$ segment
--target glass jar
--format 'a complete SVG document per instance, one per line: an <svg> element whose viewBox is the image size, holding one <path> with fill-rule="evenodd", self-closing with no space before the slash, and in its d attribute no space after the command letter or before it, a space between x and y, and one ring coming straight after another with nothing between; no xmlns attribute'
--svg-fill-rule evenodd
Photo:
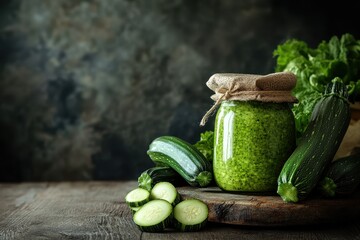
<svg viewBox="0 0 360 240"><path fill-rule="evenodd" d="M283 165L295 148L295 127L293 115L288 103L277 103L254 101L240 101L233 100L229 101L223 101L216 116L214 135L214 160L213 164L215 181L220 188L227 191L257 192L272 191L276 190L277 184L277 179Z"/></svg>

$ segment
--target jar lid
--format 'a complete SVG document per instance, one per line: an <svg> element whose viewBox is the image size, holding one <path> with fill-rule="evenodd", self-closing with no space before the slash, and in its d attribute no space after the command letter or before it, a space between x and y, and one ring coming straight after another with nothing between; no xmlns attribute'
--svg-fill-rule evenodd
<svg viewBox="0 0 360 240"><path fill-rule="evenodd" d="M206 84L209 88L216 93L210 97L215 101L214 106L206 113L201 122L200 125L204 125L207 119L220 103L225 100L252 101L284 103L284 102L291 103L297 102L297 99L292 95L291 91L296 85L296 76L290 72L279 72L277 73L273 73L266 75L243 74L227 73L219 73L212 75Z"/></svg>

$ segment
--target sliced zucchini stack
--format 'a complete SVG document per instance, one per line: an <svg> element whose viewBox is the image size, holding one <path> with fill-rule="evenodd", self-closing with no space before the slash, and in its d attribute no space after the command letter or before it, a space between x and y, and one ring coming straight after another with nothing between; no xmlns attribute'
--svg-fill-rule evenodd
<svg viewBox="0 0 360 240"><path fill-rule="evenodd" d="M194 199L187 200L180 202L180 196L176 188L170 182L159 182L152 188L151 192L141 188L136 188L128 193L125 198L133 214L133 221L138 226L141 231L150 232L161 232L170 227L174 227L182 231L196 231L202 229L206 224L208 216L208 206L200 200Z"/></svg>

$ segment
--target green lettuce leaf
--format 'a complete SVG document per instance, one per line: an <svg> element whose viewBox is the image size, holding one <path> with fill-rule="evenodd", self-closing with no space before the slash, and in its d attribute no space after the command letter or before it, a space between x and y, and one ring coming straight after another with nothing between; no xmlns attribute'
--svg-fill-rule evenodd
<svg viewBox="0 0 360 240"><path fill-rule="evenodd" d="M206 131L203 133L201 133L200 140L193 145L205 156L207 160L212 161L213 159L214 140L214 136L213 131Z"/></svg>
<svg viewBox="0 0 360 240"><path fill-rule="evenodd" d="M332 37L328 42L324 41L319 44L316 48L310 48L305 42L295 39L291 39L278 46L273 55L277 58L276 71L289 71L294 73L297 77L297 84L293 91L294 96L299 100L299 103L293 105L292 110L295 117L296 128L299 136L304 132L308 124L314 106L322 94L326 85L335 77L339 77L346 85L348 89L350 97L350 101L354 102L360 100L360 40L356 40L351 34L344 34L340 39L336 36Z"/></svg>

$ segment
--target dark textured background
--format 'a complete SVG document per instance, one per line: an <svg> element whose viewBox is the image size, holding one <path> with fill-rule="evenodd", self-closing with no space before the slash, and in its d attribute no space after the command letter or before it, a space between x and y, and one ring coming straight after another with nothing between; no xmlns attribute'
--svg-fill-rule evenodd
<svg viewBox="0 0 360 240"><path fill-rule="evenodd" d="M100 0L88 1L58 0L54 1L38 0L2 0L0 14L0 181L111 179L135 179L141 171L152 165L145 153L151 140L161 135L175 135L193 143L198 139L200 132L212 128L213 120L204 128L197 127L201 117L211 105L210 92L205 85L206 80L215 72L234 72L263 74L273 72L275 63L272 53L278 44L292 37L302 39L315 46L322 40L348 32L360 39L360 30L358 26L359 4L343 1L333 4L314 6L315 1L237 0L222 1L218 0L201 1L197 0L160 0L150 1ZM340 12L345 13L341 18Z"/></svg>

